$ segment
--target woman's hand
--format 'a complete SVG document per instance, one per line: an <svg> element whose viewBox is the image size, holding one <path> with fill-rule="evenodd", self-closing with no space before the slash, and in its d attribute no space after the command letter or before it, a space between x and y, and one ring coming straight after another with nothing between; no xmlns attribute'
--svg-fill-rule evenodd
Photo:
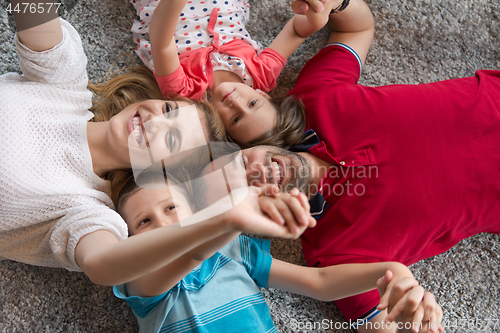
<svg viewBox="0 0 500 333"><path fill-rule="evenodd" d="M58 6L39 0L34 0L28 3L17 0L12 0L11 4L17 29L17 34L20 42L25 46L31 50L37 52L48 50L58 44L62 39L62 31L59 20L57 10Z"/></svg>

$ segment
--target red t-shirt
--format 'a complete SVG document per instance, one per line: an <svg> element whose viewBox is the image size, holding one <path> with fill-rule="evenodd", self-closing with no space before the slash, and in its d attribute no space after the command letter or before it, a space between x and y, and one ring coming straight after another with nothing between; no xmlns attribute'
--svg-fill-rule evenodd
<svg viewBox="0 0 500 333"><path fill-rule="evenodd" d="M368 87L356 84L360 74L360 64L354 52L340 45L332 45L324 48L304 66L291 93L301 98L307 109L307 129L313 129L322 141L308 152L335 165L323 179L321 193L329 205L316 227L305 232L302 237L304 255L308 266L327 266L344 263L362 263L388 261L396 261L409 265L447 250L463 239L481 232L500 233L500 71L478 71L474 77L449 80L429 84ZM378 292L374 291L336 302L346 319L356 319L377 305L379 301Z"/></svg>

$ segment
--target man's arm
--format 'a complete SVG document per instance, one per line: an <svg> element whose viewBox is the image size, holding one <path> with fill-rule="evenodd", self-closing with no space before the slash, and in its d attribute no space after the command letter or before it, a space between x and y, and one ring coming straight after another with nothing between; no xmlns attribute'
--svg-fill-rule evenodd
<svg viewBox="0 0 500 333"><path fill-rule="evenodd" d="M330 14L330 18L329 25L331 32L327 43L332 43L336 42L345 44L351 47L360 57L363 64L364 64L368 51L373 39L375 24L371 11L364 1L360 0L351 0L347 8L343 11L339 13L334 13Z"/></svg>
<svg viewBox="0 0 500 333"><path fill-rule="evenodd" d="M360 57L363 64L364 64L369 48L373 39L375 23L370 9L363 0L350 0L349 5L342 12L330 14L328 26L332 29L327 43L332 43L336 42L345 44L352 48ZM305 3L305 1L297 0L292 3L292 8L295 13L300 14L304 14L304 9L309 7Z"/></svg>
<svg viewBox="0 0 500 333"><path fill-rule="evenodd" d="M287 23L270 45L269 48L273 49L279 53L285 58L288 59L299 46L303 43L306 38L323 27L328 21L328 14L332 7L340 1L342 0L329 0L324 5L322 12L318 12L311 6L300 15L296 15L289 21Z"/></svg>

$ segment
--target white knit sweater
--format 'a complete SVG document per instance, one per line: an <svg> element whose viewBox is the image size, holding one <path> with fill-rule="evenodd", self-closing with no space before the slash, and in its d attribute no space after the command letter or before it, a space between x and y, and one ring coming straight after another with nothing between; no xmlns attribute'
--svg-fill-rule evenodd
<svg viewBox="0 0 500 333"><path fill-rule="evenodd" d="M39 52L29 50L16 39L16 44L21 61L22 76L15 73L0 75L0 257L40 266L63 267L69 270L79 270L74 258L74 251L80 237L97 230L103 229L114 233L120 240L127 237L126 224L113 209L113 205L108 195L110 185L93 173L91 157L87 141L86 122L94 116L88 110L91 105L92 94L87 89L86 59L78 34L70 24L61 19L63 38L61 42L50 50Z"/></svg>

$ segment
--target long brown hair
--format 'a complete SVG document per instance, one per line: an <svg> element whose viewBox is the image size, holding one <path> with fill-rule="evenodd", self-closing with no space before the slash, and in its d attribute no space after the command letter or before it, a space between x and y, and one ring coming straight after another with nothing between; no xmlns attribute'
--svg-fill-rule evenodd
<svg viewBox="0 0 500 333"><path fill-rule="evenodd" d="M155 78L152 72L146 66L133 66L120 69L114 72L108 72L103 83L94 84L89 82L88 87L94 94L93 104L91 110L94 114L94 121L98 122L103 121L108 121L115 115L131 104L150 99L163 99L162 95ZM211 142L227 141L227 137L223 123L218 113L210 103L192 100L185 98L179 97L174 99L188 102L194 104L200 109L205 111L207 128L209 132L207 136ZM105 175L105 179L111 180L112 184L111 188L112 192L111 197L115 203L121 188L130 180L131 170L114 170Z"/></svg>
<svg viewBox="0 0 500 333"><path fill-rule="evenodd" d="M131 104L150 99L163 99L162 95L155 78L152 72L146 66L133 66L120 69L114 72L110 72L106 75L104 83L94 84L89 82L88 87L94 94L93 104L91 110L94 114L94 121L98 122L103 121L107 121ZM218 142L227 140L225 129L221 118L211 103L204 101L199 101L181 97L176 97L171 100L184 101L194 104L200 109L205 111L209 133L208 137L210 141Z"/></svg>
<svg viewBox="0 0 500 333"><path fill-rule="evenodd" d="M95 114L94 121L107 121L131 104L150 99L162 99L162 95L152 72L144 66L128 67L106 74L104 83L96 84L89 83L88 87L94 94L93 104L91 110Z"/></svg>

